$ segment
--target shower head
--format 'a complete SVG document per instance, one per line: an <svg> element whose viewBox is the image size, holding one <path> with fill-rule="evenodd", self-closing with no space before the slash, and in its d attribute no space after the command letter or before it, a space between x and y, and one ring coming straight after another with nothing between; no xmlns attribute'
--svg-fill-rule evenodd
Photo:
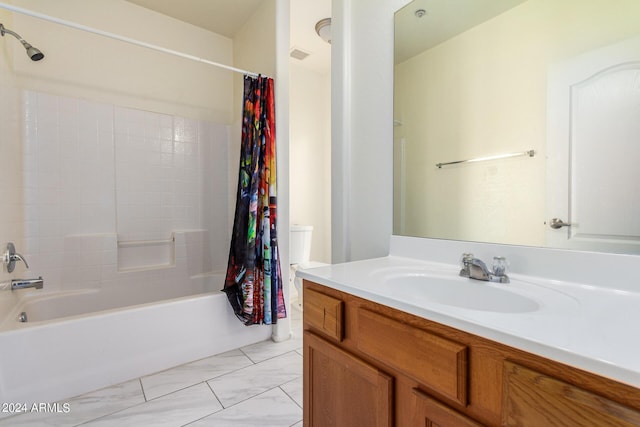
<svg viewBox="0 0 640 427"><path fill-rule="evenodd" d="M0 35L4 37L5 33L10 34L17 38L22 44L26 50L27 54L30 58L30 59L34 61L38 61L44 58L44 54L38 49L34 47L16 33L12 31L7 29L0 22Z"/></svg>

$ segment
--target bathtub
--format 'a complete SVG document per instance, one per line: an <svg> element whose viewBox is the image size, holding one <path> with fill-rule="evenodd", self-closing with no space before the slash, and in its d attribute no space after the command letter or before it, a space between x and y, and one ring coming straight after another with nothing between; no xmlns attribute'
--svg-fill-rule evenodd
<svg viewBox="0 0 640 427"><path fill-rule="evenodd" d="M18 302L0 322L0 402L23 403L51 403L246 345L268 339L272 332L269 326L244 326L236 319L224 293L219 291L224 281L222 274L209 274L190 278L188 284L158 286L153 282L103 289L51 292L30 289L18 291ZM26 312L27 322L21 323L17 317Z"/></svg>

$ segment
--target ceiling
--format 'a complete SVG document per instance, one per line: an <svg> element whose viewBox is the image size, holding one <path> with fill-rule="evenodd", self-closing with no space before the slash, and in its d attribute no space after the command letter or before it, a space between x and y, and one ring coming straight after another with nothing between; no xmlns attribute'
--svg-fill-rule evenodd
<svg viewBox="0 0 640 427"><path fill-rule="evenodd" d="M264 0L126 0L132 3L219 34L232 39L236 32L252 15ZM330 72L330 45L321 40L315 32L315 23L322 19L331 16L331 0L290 0L290 47L305 51L310 54L303 60L291 59L295 64L323 73Z"/></svg>
<svg viewBox="0 0 640 427"><path fill-rule="evenodd" d="M522 3L527 0L414 0L396 13L395 50L395 62L399 63L462 32L496 16ZM246 22L265 0L126 0L132 3L233 39L236 32ZM331 0L290 0L290 50L297 49L310 54L303 60L291 59L292 63L322 73L328 73L330 69L331 46L319 38L315 31L315 24L320 20L331 16ZM415 11L419 9L424 9L426 13L422 18L416 18Z"/></svg>
<svg viewBox="0 0 640 427"><path fill-rule="evenodd" d="M414 0L395 14L395 64L400 63L427 49L443 42L522 3L527 0ZM426 13L420 18L416 16L416 10L423 9Z"/></svg>

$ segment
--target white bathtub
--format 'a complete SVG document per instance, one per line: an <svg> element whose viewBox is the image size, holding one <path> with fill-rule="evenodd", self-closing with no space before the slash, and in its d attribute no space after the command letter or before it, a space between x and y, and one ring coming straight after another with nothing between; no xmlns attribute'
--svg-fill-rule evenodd
<svg viewBox="0 0 640 427"><path fill-rule="evenodd" d="M31 289L20 291L19 302L0 323L0 402L27 403L55 402L84 393L252 343L268 339L271 335L271 327L265 326L246 327L236 319L221 288L223 283L223 275L207 275L191 278L190 283L159 287L152 283L143 283L132 286L119 286L107 289L49 293ZM22 324L17 319L22 311L27 313L28 322Z"/></svg>

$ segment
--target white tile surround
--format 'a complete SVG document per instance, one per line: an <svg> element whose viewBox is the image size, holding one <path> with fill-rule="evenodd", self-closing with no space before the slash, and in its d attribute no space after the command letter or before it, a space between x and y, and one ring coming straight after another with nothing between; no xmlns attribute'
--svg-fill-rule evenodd
<svg viewBox="0 0 640 427"><path fill-rule="evenodd" d="M278 344L269 340L217 355L73 398L59 403L68 403L70 411L66 413L31 413L8 417L0 415L0 426L58 427L85 426L208 426L271 426L275 427L302 426L302 332L301 311L292 310L293 339Z"/></svg>
<svg viewBox="0 0 640 427"><path fill-rule="evenodd" d="M43 275L47 291L103 286L132 277L118 272L157 266L182 268L193 274L223 269L226 265L228 245L229 214L225 204L217 203L221 199L227 201L229 126L214 123L25 90L22 95L24 153L23 157L24 243L17 247L30 263L29 275ZM165 240L163 245L124 246L121 242ZM136 281L158 275L152 270L134 273ZM188 267L179 265L180 258L187 259L185 243L190 243Z"/></svg>

